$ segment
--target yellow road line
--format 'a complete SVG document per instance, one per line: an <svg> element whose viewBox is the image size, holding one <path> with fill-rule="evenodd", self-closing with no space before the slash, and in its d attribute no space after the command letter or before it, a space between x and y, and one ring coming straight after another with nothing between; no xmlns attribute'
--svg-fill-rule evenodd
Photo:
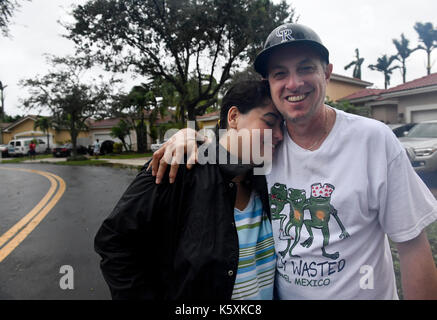
<svg viewBox="0 0 437 320"><path fill-rule="evenodd" d="M45 197L39 202L37 206L33 209L22 219L4 234L0 239L0 247L6 242L11 239L4 247L0 249L0 262L2 262L39 224L56 204L62 196L66 189L66 185L63 179L51 173L35 170L12 168L0 168L0 169L13 170L35 173L46 177L51 183L51 187ZM58 189L55 195L52 197L56 189ZM59 188L57 187L59 182ZM48 201L51 197L51 201ZM18 232L21 228L22 230Z"/></svg>
<svg viewBox="0 0 437 320"><path fill-rule="evenodd" d="M57 188L57 181L46 173L41 172L40 174L48 178L51 183L51 187L47 193L43 198L30 212L11 228L5 233L0 237L0 247L16 234L20 229L24 226L43 208L50 199L55 192ZM36 172L28 170L30 172ZM18 171L23 171L22 169Z"/></svg>

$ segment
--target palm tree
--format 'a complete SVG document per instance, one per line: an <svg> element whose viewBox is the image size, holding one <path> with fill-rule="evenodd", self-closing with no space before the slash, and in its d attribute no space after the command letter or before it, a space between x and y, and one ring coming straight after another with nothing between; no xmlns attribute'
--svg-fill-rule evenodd
<svg viewBox="0 0 437 320"><path fill-rule="evenodd" d="M51 118L45 117L40 117L35 121L34 125L34 129L40 128L47 136L47 145L46 152L50 150L49 133L49 129L53 127Z"/></svg>
<svg viewBox="0 0 437 320"><path fill-rule="evenodd" d="M418 47L411 49L409 47L409 40L405 38L404 34L402 32L401 36L401 40L393 39L393 42L398 52L396 58L402 65L401 69L402 73L403 83L407 82L406 81L406 59L415 51L419 49Z"/></svg>
<svg viewBox="0 0 437 320"><path fill-rule="evenodd" d="M344 67L345 70L349 69L351 66L355 65L353 73L353 77L356 78L361 79L361 66L364 60L364 58L360 58L359 53L359 48L355 49L356 55L356 60L353 61Z"/></svg>
<svg viewBox="0 0 437 320"><path fill-rule="evenodd" d="M434 29L433 24L429 22L425 23L417 22L414 27L414 28L418 34L419 38L419 42L423 44L418 46L418 49L426 51L427 55L427 75L430 75L431 71L431 53L433 49L437 47L436 40L437 42L437 30Z"/></svg>
<svg viewBox="0 0 437 320"><path fill-rule="evenodd" d="M393 70L400 68L399 66L395 66L391 67L390 66L397 57L395 56L388 57L387 55L384 55L377 59L377 63L374 65L372 64L368 66L371 70L382 72L384 75L384 85L386 90L387 88L390 83L390 75L392 74Z"/></svg>
<svg viewBox="0 0 437 320"><path fill-rule="evenodd" d="M122 142L123 146L126 151L130 151L132 146L130 134L131 125L122 119L117 125L111 128L111 132L110 135L115 138L117 138ZM129 148L127 145L125 139L126 136L129 136L130 143Z"/></svg>

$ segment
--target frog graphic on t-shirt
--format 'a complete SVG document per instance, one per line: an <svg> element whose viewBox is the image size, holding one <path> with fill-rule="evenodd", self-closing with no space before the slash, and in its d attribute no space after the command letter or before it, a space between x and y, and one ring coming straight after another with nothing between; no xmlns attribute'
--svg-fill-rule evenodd
<svg viewBox="0 0 437 320"><path fill-rule="evenodd" d="M307 239L299 244L306 248L310 248L313 243L314 238L313 229L317 229L321 230L323 237L322 256L335 260L340 256L339 252L329 253L325 250L330 241L329 222L332 215L341 229L340 239L344 239L350 236L343 225L338 215L337 211L331 203L331 196L335 188L332 184L327 183L323 185L320 183L311 184L311 195L307 200L305 190L295 189L290 188L284 197L287 188L286 185L277 183L271 188L271 198L272 219L280 219L280 239L288 239L286 250L279 252L283 258L288 253L290 257L300 257L293 254L292 251L300 239L302 226L304 225L309 235ZM284 231L283 225L287 217L282 211L287 203L289 204L289 210L288 221ZM304 210L308 210L310 214L311 219L304 219ZM295 235L294 240L290 234L290 229L295 226Z"/></svg>

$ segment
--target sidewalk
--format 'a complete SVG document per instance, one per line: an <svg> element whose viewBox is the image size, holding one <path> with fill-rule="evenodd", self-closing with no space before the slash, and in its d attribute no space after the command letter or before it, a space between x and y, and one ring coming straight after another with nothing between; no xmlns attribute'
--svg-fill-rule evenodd
<svg viewBox="0 0 437 320"><path fill-rule="evenodd" d="M100 158L97 160L102 160L106 161L110 163L118 164L122 164L134 166L140 166L142 167L148 160L149 162L150 157L145 157L147 158L143 158L125 159L110 159Z"/></svg>

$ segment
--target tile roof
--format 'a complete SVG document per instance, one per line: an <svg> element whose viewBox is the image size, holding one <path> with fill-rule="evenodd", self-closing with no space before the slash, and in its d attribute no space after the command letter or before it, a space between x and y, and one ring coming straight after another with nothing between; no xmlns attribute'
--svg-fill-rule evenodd
<svg viewBox="0 0 437 320"><path fill-rule="evenodd" d="M111 119L95 120L91 120L89 124L90 128L96 129L97 128L105 128L117 126L121 118L109 118Z"/></svg>
<svg viewBox="0 0 437 320"><path fill-rule="evenodd" d="M405 83L386 90L384 89L364 89L347 96L338 100L351 100L368 97L379 96L376 100L384 100L385 98L383 94L397 92L406 91L414 89L423 88L433 86L437 86L437 73L434 73Z"/></svg>
<svg viewBox="0 0 437 320"><path fill-rule="evenodd" d="M437 73L434 73L427 76L425 76L421 78L413 80L389 89L385 91L386 93L393 92L408 90L437 85Z"/></svg>
<svg viewBox="0 0 437 320"><path fill-rule="evenodd" d="M209 113L199 116L196 116L196 120L201 120L207 118L219 116L220 112L221 111L217 111Z"/></svg>
<svg viewBox="0 0 437 320"><path fill-rule="evenodd" d="M384 89L365 89L358 91L340 99L338 100L349 100L356 99L373 96L376 96L385 91Z"/></svg>

